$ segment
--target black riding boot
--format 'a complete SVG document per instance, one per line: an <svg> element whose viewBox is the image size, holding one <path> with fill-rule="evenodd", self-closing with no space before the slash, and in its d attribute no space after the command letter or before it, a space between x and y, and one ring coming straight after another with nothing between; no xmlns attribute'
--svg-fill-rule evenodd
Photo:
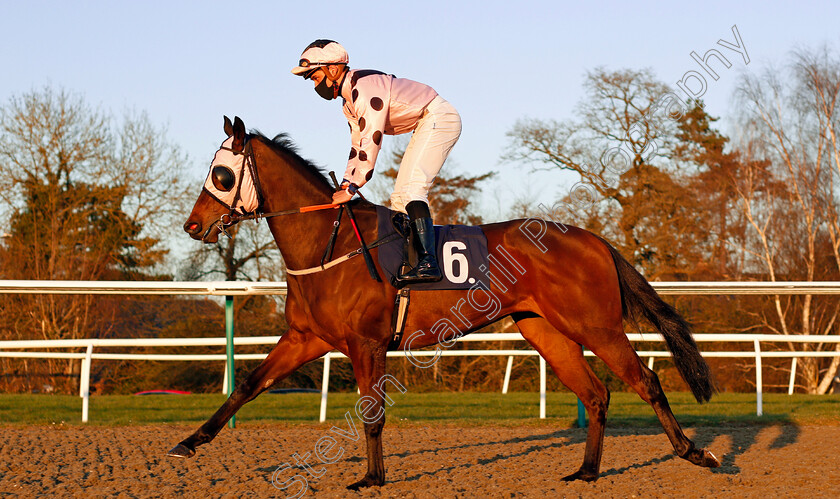
<svg viewBox="0 0 840 499"><path fill-rule="evenodd" d="M410 221L411 235L417 254L418 263L414 268L399 276L398 282L403 285L408 284L428 282L436 282L442 280L442 275L436 257L436 243L433 223L431 217L424 217L415 219Z"/></svg>

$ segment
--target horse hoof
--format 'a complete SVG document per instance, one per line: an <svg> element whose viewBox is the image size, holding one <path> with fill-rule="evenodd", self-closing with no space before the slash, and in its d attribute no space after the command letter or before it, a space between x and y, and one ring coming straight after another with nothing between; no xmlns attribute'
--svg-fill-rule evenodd
<svg viewBox="0 0 840 499"><path fill-rule="evenodd" d="M694 464L702 467L715 468L720 467L721 463L713 453L706 449L693 449L683 458Z"/></svg>
<svg viewBox="0 0 840 499"><path fill-rule="evenodd" d="M699 465L704 467L713 468L721 467L721 463L717 457L710 451L706 449L702 449L702 461Z"/></svg>
<svg viewBox="0 0 840 499"><path fill-rule="evenodd" d="M587 471L581 469L574 473L567 476L562 479L564 481L573 481L580 480L590 482L595 482L598 478L598 474Z"/></svg>
<svg viewBox="0 0 840 499"><path fill-rule="evenodd" d="M195 455L195 450L191 449L184 445L179 443L179 444L167 453L166 456L170 457L183 458L189 458Z"/></svg>
<svg viewBox="0 0 840 499"><path fill-rule="evenodd" d="M363 479L345 487L349 490L358 491L359 489L374 486L381 486L385 483L384 479L377 479L367 476L366 475Z"/></svg>

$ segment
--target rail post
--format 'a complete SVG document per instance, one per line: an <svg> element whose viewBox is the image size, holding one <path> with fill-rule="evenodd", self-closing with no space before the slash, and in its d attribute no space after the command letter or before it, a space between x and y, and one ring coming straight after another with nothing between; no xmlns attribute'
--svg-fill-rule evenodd
<svg viewBox="0 0 840 499"><path fill-rule="evenodd" d="M321 423L325 422L326 418L328 390L330 371L330 362L331 356L329 352L324 357L324 368L322 380L321 399L319 421Z"/></svg>
<svg viewBox="0 0 840 499"><path fill-rule="evenodd" d="M541 355L539 364L540 368L540 400L539 415L540 419L546 419L546 363L543 357Z"/></svg>
<svg viewBox="0 0 840 499"><path fill-rule="evenodd" d="M229 295L225 299L225 313L226 333L227 377L227 386L228 396L232 395L235 385L234 352L234 345L233 341L234 335L234 297ZM228 422L229 428L235 428L236 420L235 413Z"/></svg>
<svg viewBox="0 0 840 499"><path fill-rule="evenodd" d="M762 399L763 395L762 382L762 367L761 352L759 340L755 339L754 342L754 346L756 357L756 396L757 416L762 416L763 412L763 403Z"/></svg>
<svg viewBox="0 0 840 499"><path fill-rule="evenodd" d="M789 386L788 395L792 395L794 393L795 385L795 381L797 365L797 357L793 357L791 364L791 372L789 382Z"/></svg>
<svg viewBox="0 0 840 499"><path fill-rule="evenodd" d="M82 422L88 422L90 387L90 377L92 357L93 343L88 343L86 351L86 355L82 362L80 374L80 396L82 399Z"/></svg>
<svg viewBox="0 0 840 499"><path fill-rule="evenodd" d="M510 378L512 367L513 360L513 356L508 356L508 359L504 378L502 390L502 394L507 394L508 392Z"/></svg>
<svg viewBox="0 0 840 499"><path fill-rule="evenodd" d="M223 379L222 394L225 395L230 395L230 391L228 385L228 367L227 360L226 358L224 366Z"/></svg>

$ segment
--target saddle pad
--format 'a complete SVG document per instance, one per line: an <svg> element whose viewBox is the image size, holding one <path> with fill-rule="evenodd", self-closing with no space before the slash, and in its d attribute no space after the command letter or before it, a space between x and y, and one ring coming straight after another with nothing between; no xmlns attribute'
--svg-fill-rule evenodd
<svg viewBox="0 0 840 499"><path fill-rule="evenodd" d="M488 259L487 239L481 228L476 226L453 225L435 226L437 257L443 276L441 281L433 283L421 283L408 286L413 290L436 290L469 289L479 281L490 287L489 279L479 270L480 266L487 265ZM404 257L404 238L399 238L377 248L379 263L386 275L388 281L398 273ZM397 232L392 222L392 216L397 212L378 205L377 209L378 225L378 237L382 238Z"/></svg>

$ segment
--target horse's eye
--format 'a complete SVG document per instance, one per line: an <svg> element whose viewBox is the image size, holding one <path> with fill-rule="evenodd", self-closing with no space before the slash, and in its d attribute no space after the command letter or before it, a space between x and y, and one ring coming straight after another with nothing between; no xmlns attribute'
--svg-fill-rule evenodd
<svg viewBox="0 0 840 499"><path fill-rule="evenodd" d="M235 176L231 169L225 166L215 166L212 171L212 181L217 190L228 192L235 186Z"/></svg>

